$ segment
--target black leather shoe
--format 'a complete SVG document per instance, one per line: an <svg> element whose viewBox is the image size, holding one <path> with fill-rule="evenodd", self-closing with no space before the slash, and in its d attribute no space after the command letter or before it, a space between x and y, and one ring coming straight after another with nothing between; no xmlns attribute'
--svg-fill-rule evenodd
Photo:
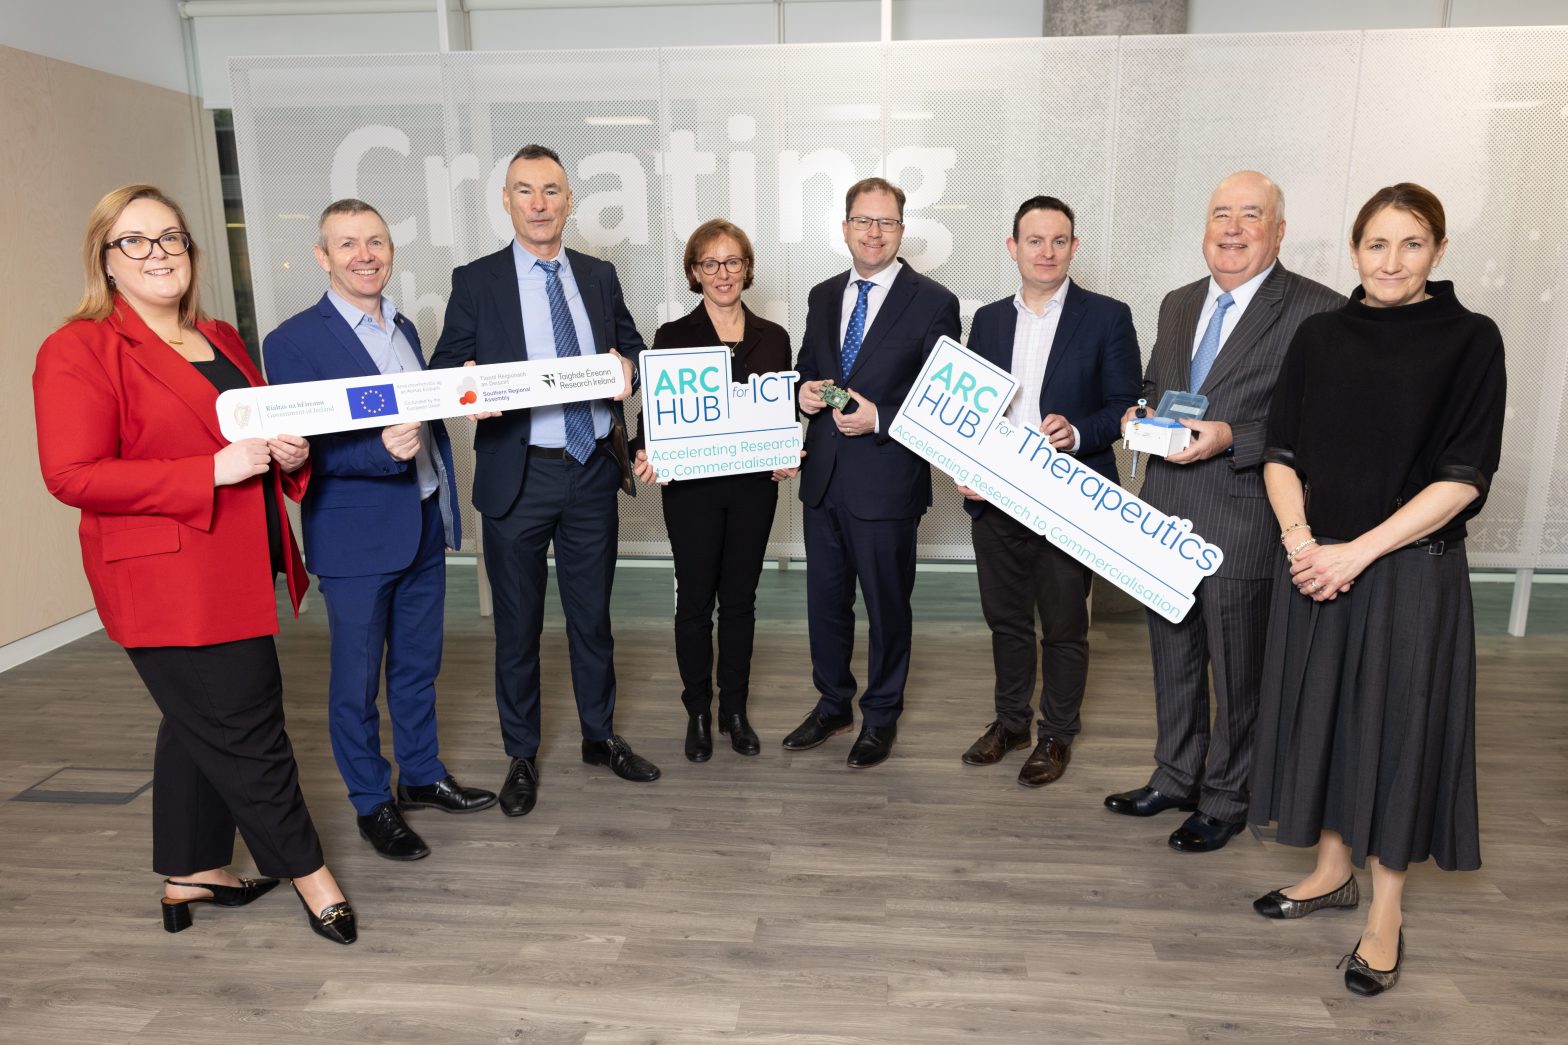
<svg viewBox="0 0 1568 1045"><path fill-rule="evenodd" d="M846 761L847 766L851 768L868 768L879 764L887 759L891 752L897 733L896 723L885 726L877 727L863 727L854 743Z"/></svg>
<svg viewBox="0 0 1568 1045"><path fill-rule="evenodd" d="M591 765L607 766L621 779L636 782L650 782L658 779L661 774L657 766L633 752L628 743L616 734L607 739L600 741L582 740L582 757L584 762Z"/></svg>
<svg viewBox="0 0 1568 1045"><path fill-rule="evenodd" d="M1194 812L1169 838L1169 847L1182 852L1211 852L1223 848L1245 825L1244 821L1232 822L1223 821L1201 812Z"/></svg>
<svg viewBox="0 0 1568 1045"><path fill-rule="evenodd" d="M429 849L420 837L407 825L394 801L383 802L372 814L357 817L359 832L365 840L369 841L380 855L392 860L409 861L421 859L429 855Z"/></svg>
<svg viewBox="0 0 1568 1045"><path fill-rule="evenodd" d="M317 934L336 943L347 945L355 942L357 938L357 925L354 913L349 903L345 901L330 905L318 913L313 911L295 885L295 891L306 911L310 928Z"/></svg>
<svg viewBox="0 0 1568 1045"><path fill-rule="evenodd" d="M1273 891L1255 900L1253 904L1255 911L1263 916L1276 919L1298 919L1324 908L1356 908L1359 903L1359 893L1356 880L1353 875L1342 886L1330 892L1316 897L1301 899L1292 899L1279 890Z"/></svg>
<svg viewBox="0 0 1568 1045"><path fill-rule="evenodd" d="M405 809L437 808L450 813L472 813L488 808L496 803L498 797L493 793L482 789L462 787L451 775L429 785L411 786L398 785L396 794L399 805Z"/></svg>
<svg viewBox="0 0 1568 1045"><path fill-rule="evenodd" d="M539 779L535 757L523 758L513 758L499 794L499 804L504 815L511 817L525 816L534 809L538 795Z"/></svg>
<svg viewBox="0 0 1568 1045"><path fill-rule="evenodd" d="M782 744L785 749L795 751L805 751L819 746L832 736L846 732L853 727L853 713L849 712L839 716L828 717L821 714L816 708L806 716L802 724L784 738Z"/></svg>
<svg viewBox="0 0 1568 1045"><path fill-rule="evenodd" d="M1336 969L1348 962L1344 978L1346 989L1361 996L1373 996L1392 988L1397 984L1404 951L1403 933L1400 929L1395 966L1389 970L1373 970L1359 954L1359 939L1356 950L1342 958Z"/></svg>
<svg viewBox="0 0 1568 1045"><path fill-rule="evenodd" d="M240 886L231 886L213 883L183 882L166 879L164 884L186 888L198 888L210 891L211 896L176 899L165 896L161 901L164 928L167 932L177 933L193 924L192 904L209 903L224 907L237 907L247 905L277 886L280 880L273 878L255 879L240 879Z"/></svg>
<svg viewBox="0 0 1568 1045"><path fill-rule="evenodd" d="M690 761L696 763L707 762L711 757L713 748L711 727L712 723L711 713L705 712L695 715L689 715L684 748L685 757Z"/></svg>
<svg viewBox="0 0 1568 1045"><path fill-rule="evenodd" d="M748 721L745 712L740 712L721 715L719 727L721 734L728 735L734 751L745 756L754 756L760 754L760 740Z"/></svg>
<svg viewBox="0 0 1568 1045"><path fill-rule="evenodd" d="M1178 799L1164 794L1151 787L1146 786L1132 791L1107 796L1104 802L1105 807L1116 813L1138 817L1150 817L1173 808L1189 812L1196 810L1196 802L1188 799Z"/></svg>

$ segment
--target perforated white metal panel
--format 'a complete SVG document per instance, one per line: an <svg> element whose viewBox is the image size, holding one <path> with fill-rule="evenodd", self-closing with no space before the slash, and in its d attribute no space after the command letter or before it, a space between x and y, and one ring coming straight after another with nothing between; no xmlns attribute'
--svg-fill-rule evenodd
<svg viewBox="0 0 1568 1045"><path fill-rule="evenodd" d="M1003 244L1018 201L1045 191L1073 205L1082 242L1073 278L1131 303L1146 355L1163 294L1204 274L1200 248L1204 206L1216 181L1243 166L1268 172L1287 192L1285 265L1346 291L1355 284L1345 241L1358 204L1380 185L1410 179L1431 186L1449 207L1451 247L1440 274L1455 280L1464 303L1498 320L1508 346L1511 383L1504 463L1471 543L1476 565L1568 568L1568 439L1561 431L1568 380L1568 28L901 43L391 56L246 58L230 63L259 327L264 331L313 302L325 283L310 253L316 213L334 197L360 195L385 212L398 247L393 300L416 321L428 352L439 332L451 268L502 246L512 235L498 197L506 162L519 145L540 141L563 154L577 200L566 243L614 262L645 340L663 320L696 304L678 267L686 233L708 217L727 216L751 233L759 259L750 305L800 335L809 287L848 266L839 230L844 190L857 178L883 172L910 192L903 256L959 294L967 321L977 305L1013 294L1018 277ZM937 478L935 507L921 527L923 557L969 558L969 524L947 479ZM621 500L624 554L667 553L657 495ZM793 483L782 500L770 554L803 554ZM464 484L472 466L465 423L455 424Z"/></svg>

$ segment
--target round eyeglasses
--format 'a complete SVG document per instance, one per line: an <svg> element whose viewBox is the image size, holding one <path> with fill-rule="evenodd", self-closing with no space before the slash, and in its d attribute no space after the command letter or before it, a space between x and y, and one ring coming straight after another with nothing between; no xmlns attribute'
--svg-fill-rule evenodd
<svg viewBox="0 0 1568 1045"><path fill-rule="evenodd" d="M745 269L746 263L745 259L738 257L730 257L722 260L708 258L700 261L696 264L705 274L712 275L717 273L721 267L728 273L733 274L739 273Z"/></svg>
<svg viewBox="0 0 1568 1045"><path fill-rule="evenodd" d="M152 255L155 242L168 256L185 254L191 246L191 238L183 232L169 232L155 239L147 236L135 235L123 236L106 244L105 249L115 247L130 260L144 260Z"/></svg>

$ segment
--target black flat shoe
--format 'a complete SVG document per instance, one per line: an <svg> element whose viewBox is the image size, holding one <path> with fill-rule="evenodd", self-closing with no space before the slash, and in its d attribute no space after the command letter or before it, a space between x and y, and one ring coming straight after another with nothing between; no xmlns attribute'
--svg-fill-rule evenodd
<svg viewBox="0 0 1568 1045"><path fill-rule="evenodd" d="M213 883L183 882L165 879L165 884L178 887L207 889L211 892L212 896L181 899L165 897L161 900L163 926L167 932L176 933L190 927L193 922L192 904L209 903L223 907L238 907L247 905L273 889L280 883L275 877L254 879L240 879L241 886L231 886Z"/></svg>
<svg viewBox="0 0 1568 1045"><path fill-rule="evenodd" d="M526 815L535 807L538 798L539 778L535 757L525 758L513 758L499 794L499 802L502 813L509 817L518 817Z"/></svg>
<svg viewBox="0 0 1568 1045"><path fill-rule="evenodd" d="M853 715L850 711L840 716L824 716L814 708L806 717L802 724L784 738L781 745L786 749L793 751L809 750L819 746L832 736L849 731L853 726Z"/></svg>
<svg viewBox="0 0 1568 1045"><path fill-rule="evenodd" d="M443 779L427 785L413 786L398 785L395 793L400 806L405 809L436 808L449 813L472 813L488 808L496 803L498 797L493 793L482 789L463 787L449 774Z"/></svg>
<svg viewBox="0 0 1568 1045"><path fill-rule="evenodd" d="M347 900L327 906L318 914L313 912L296 885L294 889L307 913L309 924L313 932L331 941L346 945L354 943L357 938L357 927L354 913Z"/></svg>
<svg viewBox="0 0 1568 1045"><path fill-rule="evenodd" d="M1104 802L1105 807L1119 814L1138 817L1149 817L1171 809L1193 812L1197 808L1195 800L1179 799L1162 793L1151 787L1146 786L1135 790L1107 796Z"/></svg>
<svg viewBox="0 0 1568 1045"><path fill-rule="evenodd" d="M411 829L402 816L396 802L388 801L378 806L371 814L356 817L359 833L384 858L401 861L411 861L421 859L429 855L430 850L418 834Z"/></svg>
<svg viewBox="0 0 1568 1045"><path fill-rule="evenodd" d="M713 748L711 726L712 728L712 713L705 712L695 715L689 715L684 748L684 753L687 760L696 763L707 762L711 757Z"/></svg>
<svg viewBox="0 0 1568 1045"><path fill-rule="evenodd" d="M1318 910L1328 908L1356 908L1359 904L1359 894L1356 880L1353 874L1342 886L1330 892L1313 898L1293 899L1287 896L1280 890L1275 890L1255 900L1252 907L1261 915L1276 919L1295 919L1304 917Z"/></svg>
<svg viewBox="0 0 1568 1045"><path fill-rule="evenodd" d="M881 763L889 757L897 734L896 723L880 727L864 727L854 743L846 761L847 767L859 769L872 767Z"/></svg>
<svg viewBox="0 0 1568 1045"><path fill-rule="evenodd" d="M1345 956L1336 965L1336 969L1349 963L1345 970L1344 981L1347 989L1361 996L1374 996L1392 988L1397 984L1404 951L1403 932L1400 928L1396 963L1391 970L1373 970L1359 954L1359 939L1356 950Z"/></svg>
<svg viewBox="0 0 1568 1045"><path fill-rule="evenodd" d="M1223 821L1202 812L1194 812L1168 839L1169 846L1176 851L1202 853L1216 851L1224 847L1228 841L1244 828L1245 821L1230 822Z"/></svg>
<svg viewBox="0 0 1568 1045"><path fill-rule="evenodd" d="M745 712L740 712L721 715L719 728L721 733L729 736L732 748L736 752L745 756L754 756L760 753L760 740L748 721Z"/></svg>
<svg viewBox="0 0 1568 1045"><path fill-rule="evenodd" d="M651 782L658 779L661 773L657 766L641 756L636 755L625 740L616 734L602 741L582 740L582 758L585 764L605 766L621 779L633 782Z"/></svg>

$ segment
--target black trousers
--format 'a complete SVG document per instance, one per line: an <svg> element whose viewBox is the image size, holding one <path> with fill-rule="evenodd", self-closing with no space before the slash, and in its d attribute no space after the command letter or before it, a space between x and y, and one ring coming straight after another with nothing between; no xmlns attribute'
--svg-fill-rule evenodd
<svg viewBox="0 0 1568 1045"><path fill-rule="evenodd" d="M995 713L998 722L1014 733L1028 733L1036 671L1036 613L1040 620L1039 644L1043 660L1039 734L1070 744L1081 728L1080 713L1088 672L1088 597L1093 575L1086 566L1054 547L1049 538L1034 532L995 507L988 504L971 528L983 615L991 631L995 679Z"/></svg>
<svg viewBox="0 0 1568 1045"><path fill-rule="evenodd" d="M756 591L777 505L777 484L763 476L739 475L673 482L662 488L662 505L674 561L677 588L674 627L677 666L683 683L682 701L690 715L701 714L710 710L714 670L713 613L717 603L719 714L727 715L746 711L755 628Z"/></svg>
<svg viewBox="0 0 1568 1045"><path fill-rule="evenodd" d="M128 648L127 652L162 714L155 754L153 804L154 870L172 878L231 864L236 826L262 875L301 878L324 866L323 852L299 785L297 765L284 726L281 676L271 635L208 646Z"/></svg>

